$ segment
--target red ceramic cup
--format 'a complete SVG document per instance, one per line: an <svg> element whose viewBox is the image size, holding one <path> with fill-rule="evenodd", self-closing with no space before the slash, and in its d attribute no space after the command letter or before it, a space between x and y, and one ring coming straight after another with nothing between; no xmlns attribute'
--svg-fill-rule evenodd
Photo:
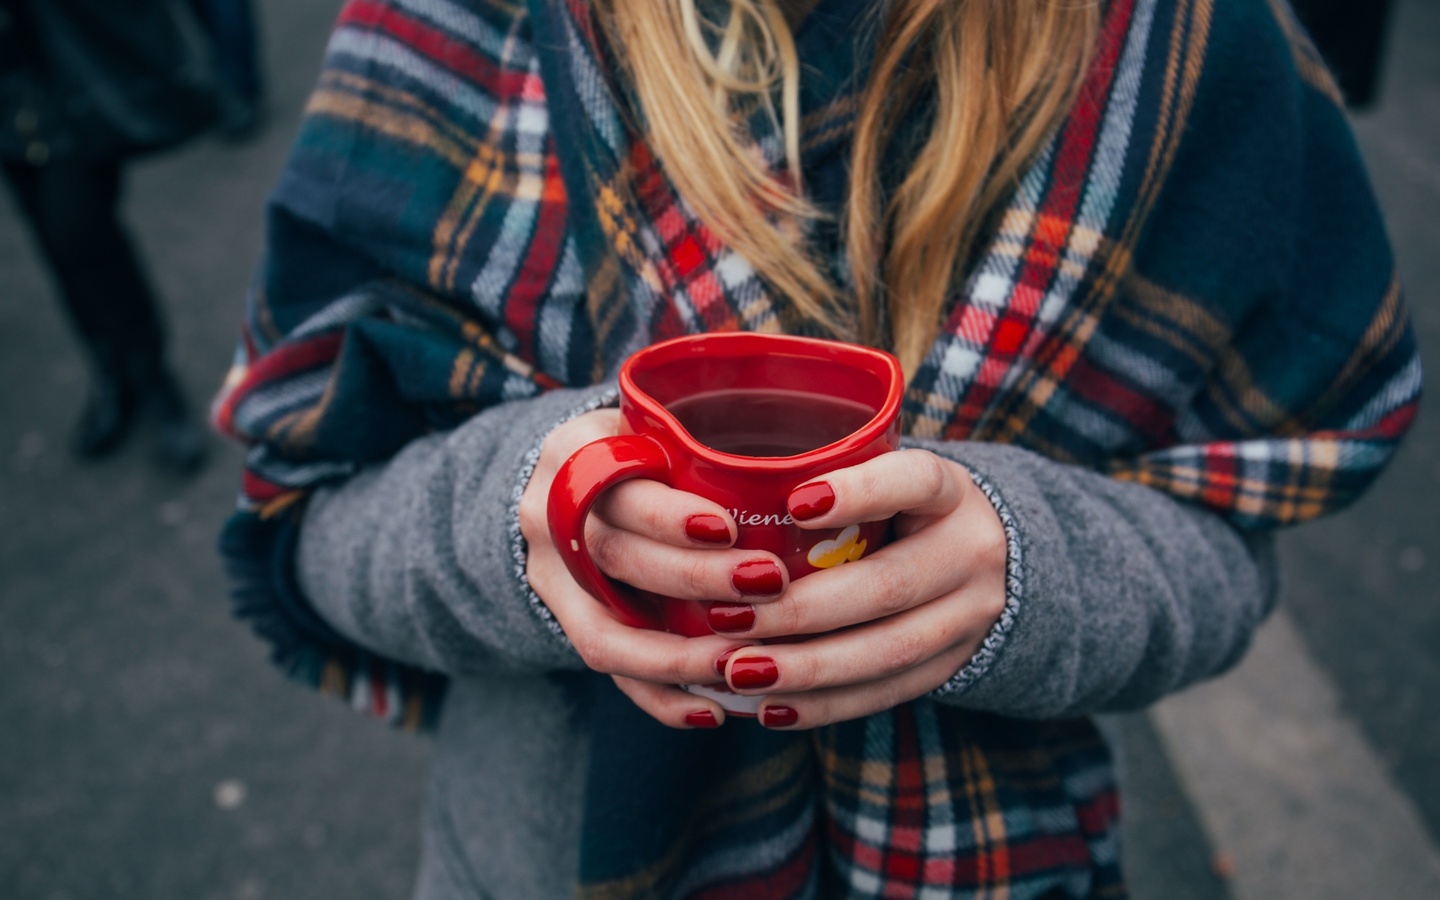
<svg viewBox="0 0 1440 900"><path fill-rule="evenodd" d="M558 471L548 498L549 527L554 543L578 584L609 607L626 624L692 636L712 635L706 614L709 604L664 598L618 584L601 573L586 549L584 527L589 510L604 490L629 478L649 478L714 501L728 509L737 526L736 548L771 551L783 561L792 580L858 558L889 540L889 522L871 522L840 529L801 529L788 514L786 498L795 487L828 472L857 464L898 447L903 374L897 360L887 353L841 342L741 332L688 336L657 344L635 353L620 369L621 434L584 445ZM732 712L755 712L759 698L735 696L720 686L686 686L689 690L711 696Z"/></svg>

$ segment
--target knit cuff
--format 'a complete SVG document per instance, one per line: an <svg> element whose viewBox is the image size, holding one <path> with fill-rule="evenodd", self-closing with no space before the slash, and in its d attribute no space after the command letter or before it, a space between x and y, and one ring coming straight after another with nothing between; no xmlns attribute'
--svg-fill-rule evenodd
<svg viewBox="0 0 1440 900"><path fill-rule="evenodd" d="M980 648L965 665L945 682L929 694L932 699L943 700L959 694L967 690L986 674L1006 641L1020 611L1024 588L1022 547L1019 528L1015 518L999 492L992 483L967 467L972 480L993 506L1005 531L1007 550L1006 575L1006 601L1003 611L982 642Z"/></svg>
<svg viewBox="0 0 1440 900"><path fill-rule="evenodd" d="M527 575L528 561L528 544L521 531L520 518L520 502L538 463L544 441L555 428L579 416L599 409L618 405L618 387L610 386L563 416L541 434L523 458L507 512L507 527L515 576L531 610L550 632L558 638L568 647L572 646L562 627L548 607L529 584Z"/></svg>

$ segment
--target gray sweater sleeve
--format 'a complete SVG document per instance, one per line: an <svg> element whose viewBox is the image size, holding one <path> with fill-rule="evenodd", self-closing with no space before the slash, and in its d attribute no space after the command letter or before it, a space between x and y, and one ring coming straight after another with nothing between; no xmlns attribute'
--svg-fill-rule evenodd
<svg viewBox="0 0 1440 900"><path fill-rule="evenodd" d="M1012 716L1055 717L1139 707L1235 663L1278 592L1273 550L1268 536L1243 536L1218 517L1144 487L1059 463L1015 447L976 443L908 441L966 465L1001 514L1010 544L1007 609L974 659L932 695L943 702ZM485 411L455 431L416 440L390 461L316 493L305 512L296 564L301 588L320 614L347 638L386 656L448 673L581 668L582 663L524 578L525 550L516 519L517 501L544 435L560 421L611 401L614 387L559 391Z"/></svg>
<svg viewBox="0 0 1440 900"><path fill-rule="evenodd" d="M389 658L452 674L584 667L553 618L524 579L524 549L517 518L518 498L545 435L558 423L608 402L614 395L613 385L581 390L557 390L530 400L510 402L480 413L455 430L415 440L387 463L365 469L339 485L318 489L310 499L302 521L296 565L300 589L322 617L348 639Z"/></svg>
<svg viewBox="0 0 1440 900"><path fill-rule="evenodd" d="M1177 501L1153 489L1059 463L1015 447L978 443L913 441L907 445L923 447L967 466L1000 514L1010 544L1006 610L971 663L931 696L943 702L1011 716L1049 718L1139 708L1198 680L1215 675L1237 662L1279 592L1273 540L1268 534L1242 534L1213 513Z"/></svg>

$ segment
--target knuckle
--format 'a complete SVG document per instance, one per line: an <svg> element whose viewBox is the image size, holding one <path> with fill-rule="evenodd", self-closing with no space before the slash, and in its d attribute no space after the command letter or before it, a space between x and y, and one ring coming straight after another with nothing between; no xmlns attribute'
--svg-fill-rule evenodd
<svg viewBox="0 0 1440 900"><path fill-rule="evenodd" d="M898 673L910 670L929 656L928 644L923 635L907 631L893 637L885 647L882 659L886 673Z"/></svg>
<svg viewBox="0 0 1440 900"><path fill-rule="evenodd" d="M668 506L654 502L643 505L643 526L652 534L657 536L667 536L672 535L683 530L683 517L677 516L672 513Z"/></svg>
<svg viewBox="0 0 1440 900"><path fill-rule="evenodd" d="M694 559L682 568L682 586L686 592L685 596L691 598L706 598L716 595L716 591L710 589L710 567L707 560L701 559Z"/></svg>
<svg viewBox="0 0 1440 900"><path fill-rule="evenodd" d="M997 589L985 591L980 601L981 613L985 622L993 623L1002 617L1006 608L1008 598L1006 591L1003 586Z"/></svg>
<svg viewBox="0 0 1440 900"><path fill-rule="evenodd" d="M543 472L554 472L564 460L556 440L556 431L552 431L540 445L540 451L535 460L535 467L532 473L532 483L536 476Z"/></svg>
<svg viewBox="0 0 1440 900"><path fill-rule="evenodd" d="M571 636L572 644L589 669L605 674L615 674L613 662L607 641L598 632L589 632Z"/></svg>
<svg viewBox="0 0 1440 900"><path fill-rule="evenodd" d="M528 490L522 496L518 509L518 516L522 535L529 541L533 543L537 538L548 533L548 519L545 513L544 504L539 496L539 492Z"/></svg>
<svg viewBox="0 0 1440 900"><path fill-rule="evenodd" d="M798 655L793 661L787 660L783 671L787 690L804 691L811 690L823 684L823 675L821 663L813 654L806 653Z"/></svg>
<svg viewBox="0 0 1440 900"><path fill-rule="evenodd" d="M798 603L791 596L785 595L777 602L756 607L757 613L762 611L767 618L779 619L774 623L775 633L782 634L804 634L807 628L807 623Z"/></svg>
<svg viewBox="0 0 1440 900"><path fill-rule="evenodd" d="M1008 539L1002 525L991 529L986 529L978 540L977 553L982 563L988 568L1003 570L1007 564L1009 555Z"/></svg>
<svg viewBox="0 0 1440 900"><path fill-rule="evenodd" d="M554 471L570 456L573 449L574 442L569 436L572 429L569 423L564 423L551 430L542 443L537 462L537 471L545 470Z"/></svg>
<svg viewBox="0 0 1440 900"><path fill-rule="evenodd" d="M557 425L546 435L541 444L537 471L558 469L560 465L582 446L607 434L614 433L614 428L609 426L610 420L599 416L594 413L588 413L568 420Z"/></svg>
<svg viewBox="0 0 1440 900"><path fill-rule="evenodd" d="M869 575L869 592L875 607L885 614L892 614L908 607L910 594L910 575L904 569L892 563L880 560L872 560Z"/></svg>
<svg viewBox="0 0 1440 900"><path fill-rule="evenodd" d="M677 649L665 655L658 673L659 679L671 684L684 684L695 680L691 676L688 656L681 649Z"/></svg>
<svg viewBox="0 0 1440 900"><path fill-rule="evenodd" d="M918 480L924 496L934 497L940 495L946 487L947 473L944 462L941 458L933 453L921 451L916 453L915 466L915 476Z"/></svg>
<svg viewBox="0 0 1440 900"><path fill-rule="evenodd" d="M593 509L594 513L609 521L613 521L625 517L637 504L635 499L638 483L632 480L627 480L611 486L602 492L597 499Z"/></svg>
<svg viewBox="0 0 1440 900"><path fill-rule="evenodd" d="M859 470L852 487L855 497L856 504L862 508L867 509L875 507L882 497L883 487L880 479L872 469L867 467Z"/></svg>
<svg viewBox="0 0 1440 900"><path fill-rule="evenodd" d="M600 569L611 576L623 579L628 559L618 532L607 529L594 529L587 537L588 548L591 557Z"/></svg>

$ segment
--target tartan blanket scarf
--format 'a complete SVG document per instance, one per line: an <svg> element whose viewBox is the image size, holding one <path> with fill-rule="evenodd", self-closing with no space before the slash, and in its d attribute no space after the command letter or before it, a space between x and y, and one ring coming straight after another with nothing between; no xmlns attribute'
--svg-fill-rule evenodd
<svg viewBox="0 0 1440 900"><path fill-rule="evenodd" d="M291 558L305 492L386 459L419 434L454 427L480 409L610 377L635 348L685 332L793 329L786 305L684 205L638 136L583 0L351 0L342 10L290 161L271 202L268 252L252 293L234 367L213 407L217 426L250 445L239 506L220 539L236 584L236 612L273 644L275 661L291 675L396 724L423 728L438 708L446 677L396 664L343 641L307 605L294 584ZM1012 443L1207 507L1244 530L1309 520L1353 500L1383 466L1415 414L1421 373L1387 242L1332 82L1281 0L1108 0L1092 65L1073 110L1026 173L949 305L940 335L907 389L905 430L921 437ZM580 894L587 897L1120 896L1116 791L1104 747L1088 721L1028 722L981 715L929 700L805 734L783 734L736 722L716 732L673 732L649 721L600 676L579 676L595 718L593 772L646 771L641 780L592 779L584 813ZM839 203L863 62L865 0L826 0L796 33L806 72L802 99L804 180L821 202ZM778 171L785 164L776 136L757 132L757 145ZM703 768L713 789L700 795L692 773Z"/></svg>

